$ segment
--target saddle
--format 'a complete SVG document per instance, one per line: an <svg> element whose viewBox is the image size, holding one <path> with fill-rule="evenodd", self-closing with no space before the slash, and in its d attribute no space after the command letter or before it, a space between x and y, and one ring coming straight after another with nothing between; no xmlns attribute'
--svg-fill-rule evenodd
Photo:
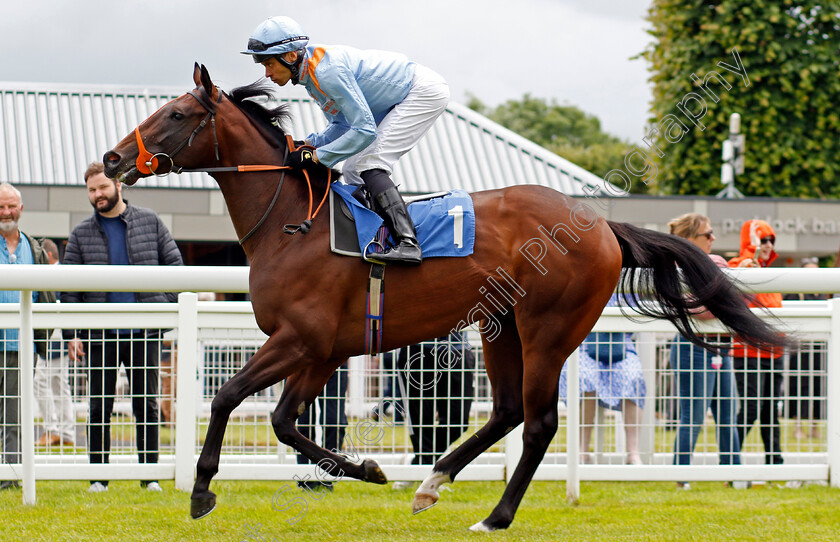
<svg viewBox="0 0 840 542"><path fill-rule="evenodd" d="M467 256L473 253L475 232L475 216L471 198L467 192L461 190L445 191L404 198L417 232L417 236L425 257L452 257ZM337 254L364 258L389 241L388 233L381 217L377 214L372 199L365 188L348 185L337 181L332 183L329 198L331 234L330 239L331 251Z"/></svg>

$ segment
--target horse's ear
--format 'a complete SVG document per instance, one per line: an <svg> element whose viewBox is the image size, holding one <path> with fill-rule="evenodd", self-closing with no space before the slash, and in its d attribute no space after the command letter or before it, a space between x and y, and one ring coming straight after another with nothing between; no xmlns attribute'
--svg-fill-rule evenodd
<svg viewBox="0 0 840 542"><path fill-rule="evenodd" d="M208 71L206 67L202 64L200 67L200 81L205 90L209 96L213 96L214 85L211 79Z"/></svg>
<svg viewBox="0 0 840 542"><path fill-rule="evenodd" d="M196 87L197 87L201 85L201 78L200 80L201 70L199 64L195 61L194 68L193 78L196 85Z"/></svg>

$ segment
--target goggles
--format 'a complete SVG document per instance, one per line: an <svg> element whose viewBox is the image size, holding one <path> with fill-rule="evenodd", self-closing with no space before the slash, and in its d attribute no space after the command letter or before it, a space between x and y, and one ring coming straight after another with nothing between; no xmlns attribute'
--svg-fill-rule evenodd
<svg viewBox="0 0 840 542"><path fill-rule="evenodd" d="M253 38L249 38L247 47L249 51L259 52L263 52L273 47L299 40L308 40L308 36L295 36L267 44L259 40Z"/></svg>

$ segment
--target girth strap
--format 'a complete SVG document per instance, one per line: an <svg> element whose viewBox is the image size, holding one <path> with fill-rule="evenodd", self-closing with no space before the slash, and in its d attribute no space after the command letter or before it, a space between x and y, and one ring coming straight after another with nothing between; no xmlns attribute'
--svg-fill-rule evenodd
<svg viewBox="0 0 840 542"><path fill-rule="evenodd" d="M366 317L365 350L370 356L380 352L382 345L383 312L384 300L384 278L385 266L377 263L371 265L367 292Z"/></svg>

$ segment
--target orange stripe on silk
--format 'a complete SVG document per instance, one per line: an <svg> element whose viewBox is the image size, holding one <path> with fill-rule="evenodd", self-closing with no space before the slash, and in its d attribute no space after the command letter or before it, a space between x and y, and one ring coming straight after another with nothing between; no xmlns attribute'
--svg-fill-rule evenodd
<svg viewBox="0 0 840 542"><path fill-rule="evenodd" d="M322 46L314 49L313 54L308 63L307 68L307 72L312 80L316 88L326 97L326 93L322 90L317 79L315 75L315 70L320 62L323 58L325 54L325 50Z"/></svg>

